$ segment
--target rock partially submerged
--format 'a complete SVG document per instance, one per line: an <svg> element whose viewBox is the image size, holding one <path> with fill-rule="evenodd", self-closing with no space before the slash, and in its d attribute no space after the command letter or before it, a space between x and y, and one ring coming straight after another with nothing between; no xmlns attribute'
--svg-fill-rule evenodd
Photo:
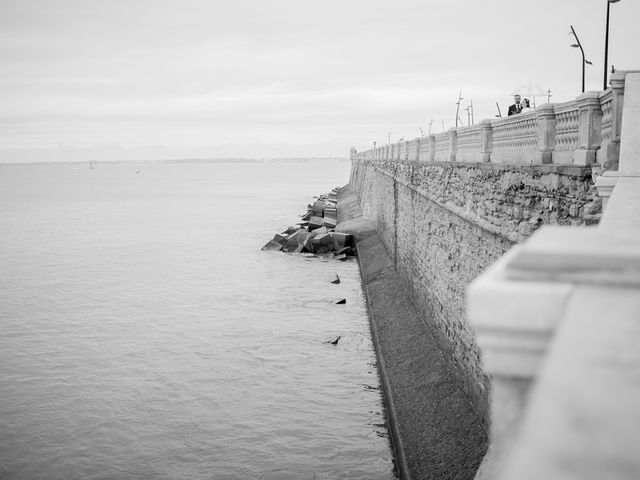
<svg viewBox="0 0 640 480"><path fill-rule="evenodd" d="M319 196L313 203L308 205L307 212L301 216L301 220L280 234L276 234L273 239L263 246L261 250L270 251L281 251L289 253L308 253L320 255L331 255L340 260L344 260L351 256L357 256L355 241L352 235L334 231L337 223L337 192L339 188L335 188L328 194Z"/></svg>
<svg viewBox="0 0 640 480"><path fill-rule="evenodd" d="M335 345L337 345L339 341L341 338L341 336L338 336L324 342L325 343Z"/></svg>

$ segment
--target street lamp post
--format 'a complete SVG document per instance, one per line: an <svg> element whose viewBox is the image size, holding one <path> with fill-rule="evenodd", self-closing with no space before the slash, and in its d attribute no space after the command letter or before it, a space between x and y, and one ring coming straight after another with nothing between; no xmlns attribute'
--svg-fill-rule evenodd
<svg viewBox="0 0 640 480"><path fill-rule="evenodd" d="M577 43L570 46L572 47L580 49L582 56L582 94L585 90L585 65L587 64L592 65L592 62L586 60L585 56L584 51L575 31L572 25L571 27L571 31Z"/></svg>
<svg viewBox="0 0 640 480"><path fill-rule="evenodd" d="M605 35L605 41L604 64L604 75L603 90L606 90L607 86L607 81L608 59L608 48L609 26L610 4L619 2L621 0L607 0L606 22Z"/></svg>

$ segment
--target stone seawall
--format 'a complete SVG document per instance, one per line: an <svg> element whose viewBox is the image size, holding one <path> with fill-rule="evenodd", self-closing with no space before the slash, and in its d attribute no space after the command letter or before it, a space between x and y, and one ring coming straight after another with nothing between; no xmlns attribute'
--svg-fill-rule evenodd
<svg viewBox="0 0 640 480"><path fill-rule="evenodd" d="M391 264L406 286L409 297L443 355L451 375L467 397L484 429L488 431L488 381L482 369L479 350L465 315L465 290L470 283L514 244L525 239L542 224L568 224L577 225L597 223L601 208L588 166L531 165L511 165L483 163L431 162L425 163L354 159L351 173L350 184L365 218L373 220L377 234L389 257Z"/></svg>
<svg viewBox="0 0 640 480"><path fill-rule="evenodd" d="M399 476L403 480L451 479L472 480L487 448L487 433L474 407L460 388L431 332L411 300L405 283L396 270L371 221L361 217L359 202L348 185L339 191L337 230L353 234L357 242L358 256L384 397L395 460Z"/></svg>

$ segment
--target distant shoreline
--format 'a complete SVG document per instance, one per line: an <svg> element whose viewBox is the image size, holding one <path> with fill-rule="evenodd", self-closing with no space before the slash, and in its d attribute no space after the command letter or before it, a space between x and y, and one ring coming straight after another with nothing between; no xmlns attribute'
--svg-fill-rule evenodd
<svg viewBox="0 0 640 480"><path fill-rule="evenodd" d="M102 164L189 164L248 163L345 163L350 161L348 157L283 157L281 158L224 158L202 159L197 158L177 159L145 160L94 160L64 161L0 162L0 166L6 166L27 165L31 166L46 165L66 165L93 164L97 165Z"/></svg>

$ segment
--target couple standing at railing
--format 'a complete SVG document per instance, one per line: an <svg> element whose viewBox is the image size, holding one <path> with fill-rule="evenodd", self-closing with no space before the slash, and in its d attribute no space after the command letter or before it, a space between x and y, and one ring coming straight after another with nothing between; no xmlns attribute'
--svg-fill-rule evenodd
<svg viewBox="0 0 640 480"><path fill-rule="evenodd" d="M527 112L532 110L530 106L529 99L525 98L521 100L521 94L514 94L514 104L509 106L508 112L508 116L521 113Z"/></svg>

